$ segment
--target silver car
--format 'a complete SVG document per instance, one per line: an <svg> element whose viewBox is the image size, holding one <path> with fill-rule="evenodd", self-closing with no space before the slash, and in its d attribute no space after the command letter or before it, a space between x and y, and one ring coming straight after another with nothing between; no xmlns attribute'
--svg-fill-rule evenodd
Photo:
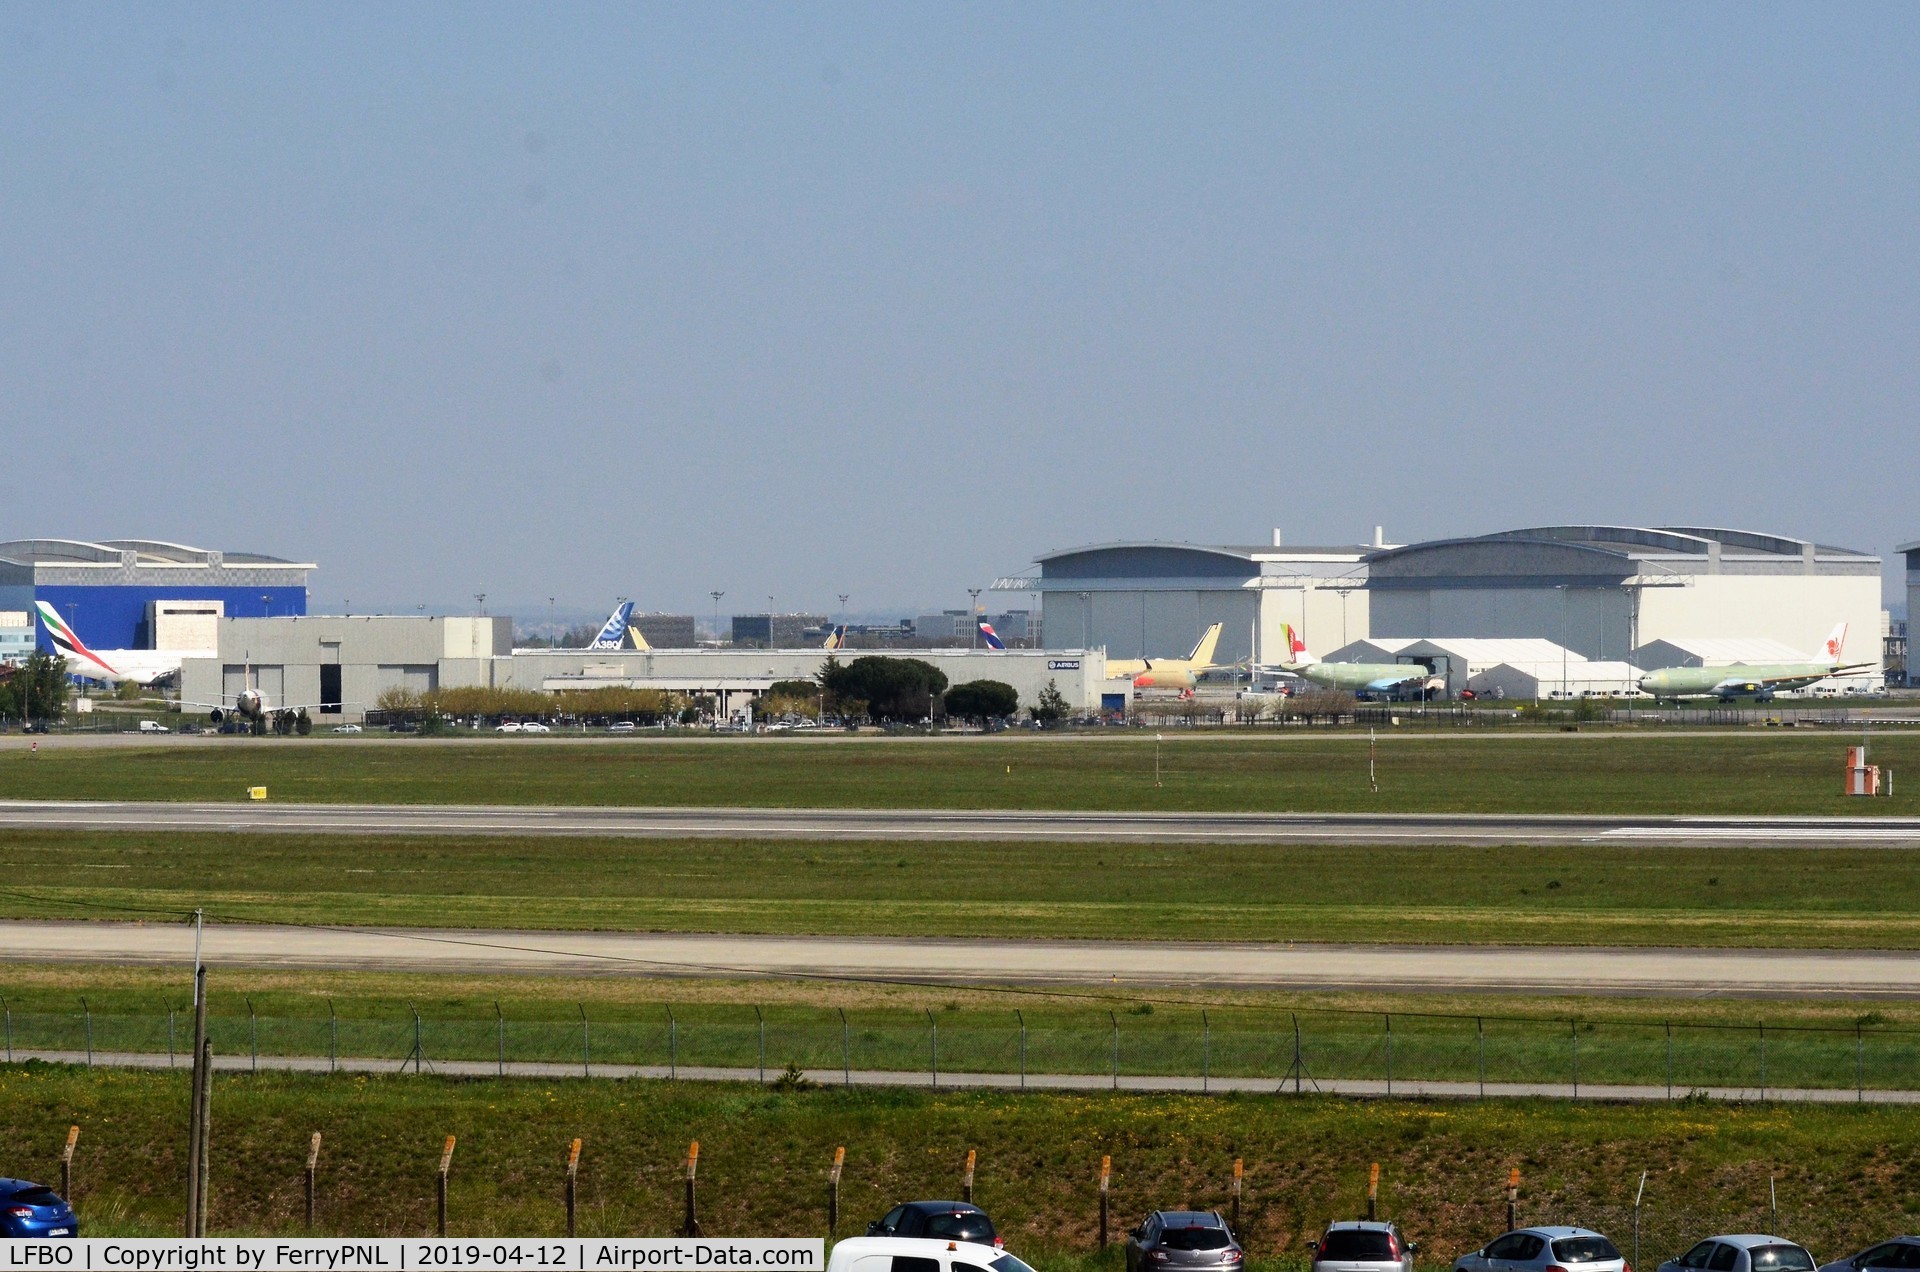
<svg viewBox="0 0 1920 1272"><path fill-rule="evenodd" d="M1804 1247L1778 1236L1757 1234L1738 1234L1711 1237L1699 1242L1684 1255L1661 1264L1658 1272L1815 1272L1816 1262Z"/></svg>
<svg viewBox="0 0 1920 1272"><path fill-rule="evenodd" d="M1626 1261L1610 1240L1600 1233L1579 1227L1543 1226L1512 1231L1497 1238L1481 1249L1455 1260L1454 1272L1543 1272L1552 1267L1589 1272L1629 1272Z"/></svg>
<svg viewBox="0 0 1920 1272"><path fill-rule="evenodd" d="M1333 1222L1311 1249L1310 1272L1413 1272L1416 1244L1406 1240L1394 1224L1385 1222L1363 1221Z"/></svg>
<svg viewBox="0 0 1920 1272"><path fill-rule="evenodd" d="M1819 1272L1869 1272L1874 1269L1920 1269L1920 1237L1904 1236L1884 1242L1855 1255L1824 1265Z"/></svg>

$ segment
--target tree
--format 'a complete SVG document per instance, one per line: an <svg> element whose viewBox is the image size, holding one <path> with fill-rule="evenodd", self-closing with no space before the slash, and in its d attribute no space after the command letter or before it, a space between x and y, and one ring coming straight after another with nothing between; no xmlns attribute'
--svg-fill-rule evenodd
<svg viewBox="0 0 1920 1272"><path fill-rule="evenodd" d="M847 716L846 704L859 699L866 703L866 714L876 721L915 721L932 715L937 698L947 690L948 680L942 671L923 660L865 655L843 665L829 657L820 674L821 685Z"/></svg>
<svg viewBox="0 0 1920 1272"><path fill-rule="evenodd" d="M993 680L976 680L957 685L948 690L945 697L945 705L948 715L975 721L983 725L990 719L1010 717L1017 713L1019 706L1018 693L1012 686Z"/></svg>
<svg viewBox="0 0 1920 1272"><path fill-rule="evenodd" d="M1066 718L1070 710L1069 705L1059 689L1055 680L1050 679L1039 695L1034 706L1030 710L1031 717L1043 726L1053 725Z"/></svg>
<svg viewBox="0 0 1920 1272"><path fill-rule="evenodd" d="M62 719L67 709L69 693L65 657L56 657L35 649L24 663L15 665L0 684L0 716L28 719L55 720Z"/></svg>

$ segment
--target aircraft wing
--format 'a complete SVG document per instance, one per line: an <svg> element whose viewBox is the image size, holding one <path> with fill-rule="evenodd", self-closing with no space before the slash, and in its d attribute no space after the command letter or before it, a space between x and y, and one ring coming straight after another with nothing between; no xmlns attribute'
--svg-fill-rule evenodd
<svg viewBox="0 0 1920 1272"><path fill-rule="evenodd" d="M1872 667L1873 663L1855 663L1814 671L1737 680L1732 679L1716 684L1711 692L1718 694L1752 693L1764 689L1810 685L1835 676Z"/></svg>
<svg viewBox="0 0 1920 1272"><path fill-rule="evenodd" d="M1369 691L1380 691L1396 688L1417 681L1422 681L1433 678L1433 673L1422 666L1414 666L1410 675L1382 677L1368 683L1364 688Z"/></svg>

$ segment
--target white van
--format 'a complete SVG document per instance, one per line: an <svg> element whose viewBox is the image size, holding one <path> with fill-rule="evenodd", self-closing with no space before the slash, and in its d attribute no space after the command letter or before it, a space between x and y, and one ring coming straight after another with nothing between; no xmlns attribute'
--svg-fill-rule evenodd
<svg viewBox="0 0 1920 1272"><path fill-rule="evenodd" d="M138 724L138 731L144 733L168 733L169 729L157 721L150 719L141 719Z"/></svg>
<svg viewBox="0 0 1920 1272"><path fill-rule="evenodd" d="M1029 1265L1003 1250L970 1242L930 1238L862 1237L841 1240L833 1246L826 1272L1033 1272Z"/></svg>

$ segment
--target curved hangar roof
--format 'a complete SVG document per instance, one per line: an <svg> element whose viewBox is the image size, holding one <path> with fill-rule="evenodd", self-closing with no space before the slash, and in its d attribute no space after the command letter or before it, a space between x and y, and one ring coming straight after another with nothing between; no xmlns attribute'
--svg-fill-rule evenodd
<svg viewBox="0 0 1920 1272"><path fill-rule="evenodd" d="M1874 555L1782 536L1716 528L1599 526L1534 527L1466 538L1430 541L1377 553L1368 558L1371 586L1436 586L1450 579L1473 581L1475 585L1533 586L1567 580L1590 584L1641 577L1706 574L1879 574L1880 560Z"/></svg>
<svg viewBox="0 0 1920 1272"><path fill-rule="evenodd" d="M25 539L0 542L0 559L22 565L210 565L289 566L305 569L316 568L311 564L261 554L207 550L169 542L137 539L90 541L58 539Z"/></svg>

